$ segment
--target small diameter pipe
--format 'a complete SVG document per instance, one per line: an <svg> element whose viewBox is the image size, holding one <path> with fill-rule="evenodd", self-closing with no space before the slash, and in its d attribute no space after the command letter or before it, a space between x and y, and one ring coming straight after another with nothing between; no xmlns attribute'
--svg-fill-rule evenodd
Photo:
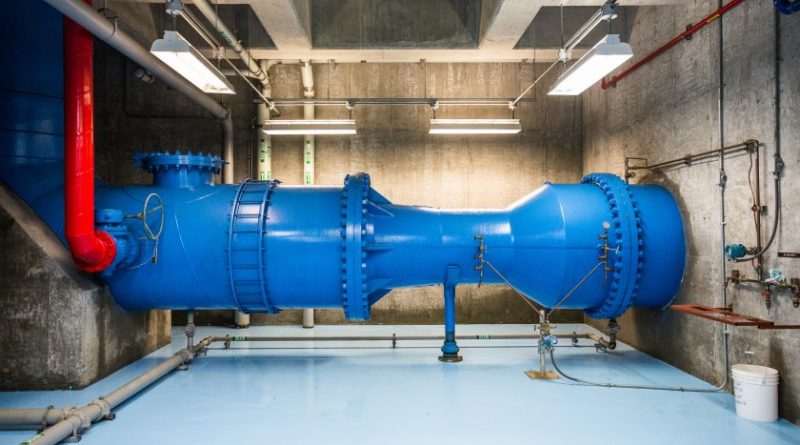
<svg viewBox="0 0 800 445"><path fill-rule="evenodd" d="M193 4L216 30L222 39L239 57L243 61L249 72L263 84L268 82L267 75L261 68L258 63L240 43L233 33L222 21L216 14L212 5L206 0L193 0Z"/></svg>
<svg viewBox="0 0 800 445"><path fill-rule="evenodd" d="M761 144L758 140L748 140L732 145L726 146L721 148L684 156L650 165L628 166L627 170L656 170L684 165L700 160L712 157L719 157L720 154L728 154L740 151L755 149Z"/></svg>
<svg viewBox="0 0 800 445"><path fill-rule="evenodd" d="M775 73L774 100L774 169L773 173L774 177L775 210L771 234L765 245L757 252L752 255L734 260L737 262L745 262L762 257L769 249L776 238L780 223L782 203L781 194L781 181L785 165L781 155L781 72L780 68L781 54L780 29L780 14L775 10L774 15L774 69Z"/></svg>
<svg viewBox="0 0 800 445"><path fill-rule="evenodd" d="M650 62L682 41L688 38L729 11L743 2L745 0L733 0L726 4L707 16L691 27L654 51L638 62L634 64L621 73L612 77L608 80L603 79L601 86L602 90L611 87L616 87L618 82L637 70Z"/></svg>
<svg viewBox="0 0 800 445"><path fill-rule="evenodd" d="M79 434L93 423L110 414L112 410L173 370L183 364L191 361L196 353L211 344L213 338L207 337L195 346L183 349L153 368L110 393L91 402L80 408L75 408L64 410L64 419L27 440L22 444L49 445L54 445L68 438ZM5 416L0 412L0 418Z"/></svg>
<svg viewBox="0 0 800 445"><path fill-rule="evenodd" d="M57 423L62 419L62 417L67 410L59 408L47 407L49 408L27 409L0 409L0 429L36 429Z"/></svg>
<svg viewBox="0 0 800 445"><path fill-rule="evenodd" d="M113 237L103 231L95 230L94 215L94 175L93 102L93 39L91 34L78 24L68 18L64 18L64 80L65 132L64 162L65 166L65 234L75 263L84 271L97 272L104 270L114 261L116 254L116 243Z"/></svg>
<svg viewBox="0 0 800 445"><path fill-rule="evenodd" d="M392 335L352 336L216 336L212 337L212 342L277 342L354 341L440 341L446 338L442 335L406 335L400 336ZM463 335L453 337L457 340L514 340L537 339L541 336L537 334L479 334ZM575 339L590 339L604 346L608 345L606 340L594 333L571 333L569 334L554 334L556 338Z"/></svg>

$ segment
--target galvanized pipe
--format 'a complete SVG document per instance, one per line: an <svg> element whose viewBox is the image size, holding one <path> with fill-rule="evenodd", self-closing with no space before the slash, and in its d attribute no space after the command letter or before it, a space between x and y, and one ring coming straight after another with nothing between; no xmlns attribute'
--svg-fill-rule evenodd
<svg viewBox="0 0 800 445"><path fill-rule="evenodd" d="M0 409L0 429L36 429L45 426L54 424L60 421L66 409L47 407L49 408L25 409Z"/></svg>
<svg viewBox="0 0 800 445"><path fill-rule="evenodd" d="M239 57L244 62L247 69L253 77L264 83L268 82L267 75L261 68L258 63L250 54L239 42L236 38L234 34L220 19L215 12L213 6L206 0L193 0L193 3L201 13L214 27L222 39Z"/></svg>

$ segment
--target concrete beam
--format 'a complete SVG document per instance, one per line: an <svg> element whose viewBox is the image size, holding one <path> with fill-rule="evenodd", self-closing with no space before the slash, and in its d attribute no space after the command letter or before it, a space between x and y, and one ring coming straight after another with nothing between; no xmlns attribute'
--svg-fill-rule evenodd
<svg viewBox="0 0 800 445"><path fill-rule="evenodd" d="M310 0L260 0L241 3L248 3L264 27L277 48L281 51L296 51L309 50L311 46L311 39Z"/></svg>
<svg viewBox="0 0 800 445"><path fill-rule="evenodd" d="M525 32L544 3L540 1L522 0L497 0L497 2L487 2L481 8L489 8L493 11L482 11L481 36L480 49L493 51L513 49L520 38Z"/></svg>

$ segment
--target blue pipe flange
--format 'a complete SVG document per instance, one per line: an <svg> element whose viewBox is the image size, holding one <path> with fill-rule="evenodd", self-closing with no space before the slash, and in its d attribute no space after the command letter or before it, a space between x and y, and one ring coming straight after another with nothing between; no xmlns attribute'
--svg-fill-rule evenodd
<svg viewBox="0 0 800 445"><path fill-rule="evenodd" d="M581 183L589 183L597 185L604 193L608 201L613 220L609 237L609 264L613 257L612 271L612 279L608 296L601 306L584 310L588 315L594 318L615 318L624 313L634 302L638 291L643 257L643 243L641 225L638 209L627 184L620 178L615 175L602 173L594 173L583 178Z"/></svg>
<svg viewBox="0 0 800 445"><path fill-rule="evenodd" d="M242 312L265 312L273 314L279 312L270 301L267 289L265 259L266 218L271 196L280 181L276 180L266 181L245 180L240 184L232 206L228 245L228 264L232 294Z"/></svg>
<svg viewBox="0 0 800 445"><path fill-rule="evenodd" d="M222 164L226 163L219 156L199 153L195 154L190 152L186 153L176 151L172 153L164 152L136 153L133 158L136 167L153 173L161 169L174 168L182 168L203 170L207 170L215 174L220 173Z"/></svg>
<svg viewBox="0 0 800 445"><path fill-rule="evenodd" d="M774 0L774 4L776 9L780 12L788 15L800 11L800 0Z"/></svg>
<svg viewBox="0 0 800 445"><path fill-rule="evenodd" d="M345 179L341 202L342 221L341 226L342 248L342 293L343 307L346 318L350 320L367 320L370 316L370 311L366 286L366 239L367 205L370 188L370 179L367 173L359 173L354 175L348 175Z"/></svg>

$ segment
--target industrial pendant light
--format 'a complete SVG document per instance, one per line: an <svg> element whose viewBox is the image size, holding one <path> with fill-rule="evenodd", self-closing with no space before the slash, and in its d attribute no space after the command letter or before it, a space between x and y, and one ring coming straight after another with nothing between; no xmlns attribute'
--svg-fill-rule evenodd
<svg viewBox="0 0 800 445"><path fill-rule="evenodd" d="M606 76L633 56L632 48L626 43L620 42L619 35L615 34L609 34L599 42L563 74L559 78L554 87L550 90L549 95L578 95Z"/></svg>
<svg viewBox="0 0 800 445"><path fill-rule="evenodd" d="M193 46L176 31L165 31L163 39L156 40L151 47L150 52L205 93L235 94L233 87L221 72L216 68Z"/></svg>
<svg viewBox="0 0 800 445"><path fill-rule="evenodd" d="M331 119L327 120L317 119L302 119L300 120L270 120L265 122L263 128L263 133L270 135L352 135L356 134L355 121L350 119Z"/></svg>
<svg viewBox="0 0 800 445"><path fill-rule="evenodd" d="M521 130L521 125L519 119L437 119L435 118L430 120L430 134L447 134L478 135L483 134L487 135L494 134L518 134Z"/></svg>

